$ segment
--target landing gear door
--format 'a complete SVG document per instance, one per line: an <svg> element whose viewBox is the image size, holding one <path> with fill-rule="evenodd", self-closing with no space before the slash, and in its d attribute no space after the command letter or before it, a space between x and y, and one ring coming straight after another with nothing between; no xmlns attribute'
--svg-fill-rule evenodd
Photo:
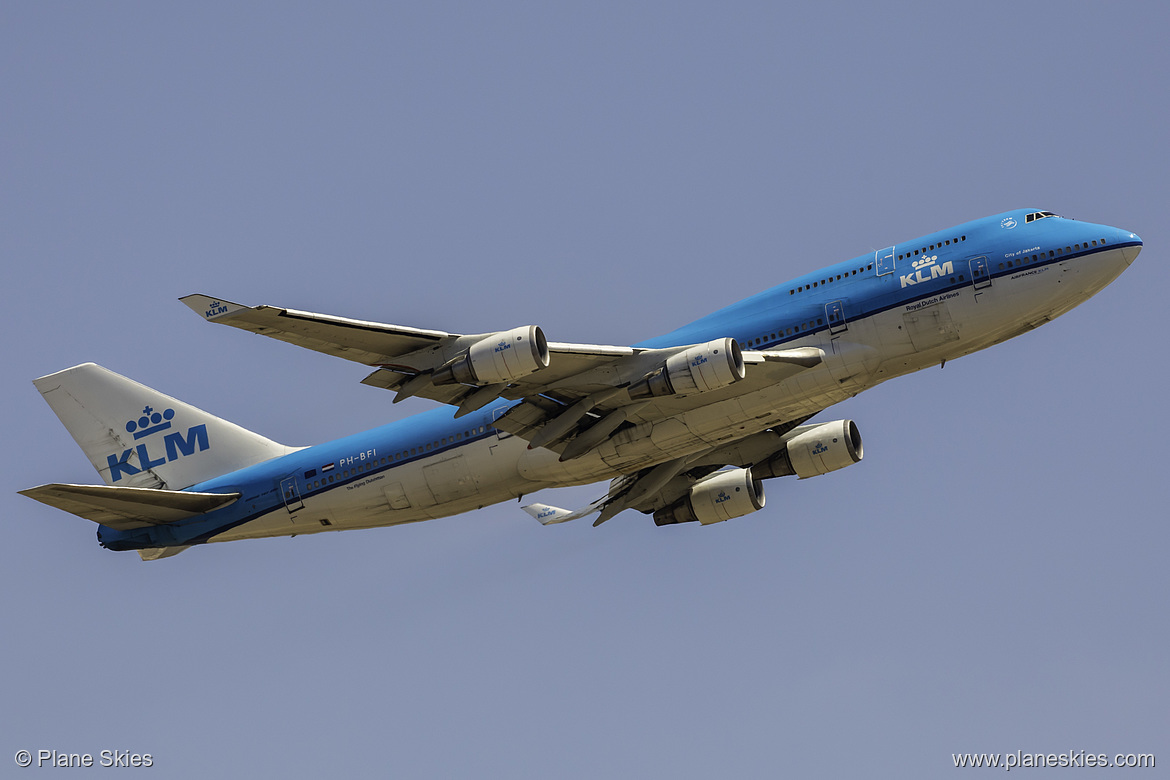
<svg viewBox="0 0 1170 780"><path fill-rule="evenodd" d="M895 258L894 260L895 247L891 247L875 252L875 259L876 275L880 277L887 274L893 273L895 269Z"/></svg>
<svg viewBox="0 0 1170 780"><path fill-rule="evenodd" d="M969 259L970 269L974 289L978 290L991 287L992 281L990 270L990 264L986 256L982 256Z"/></svg>

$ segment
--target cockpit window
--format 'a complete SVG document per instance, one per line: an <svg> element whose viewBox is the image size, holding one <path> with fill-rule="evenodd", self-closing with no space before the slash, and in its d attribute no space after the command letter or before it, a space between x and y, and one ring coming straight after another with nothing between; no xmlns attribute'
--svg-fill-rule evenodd
<svg viewBox="0 0 1170 780"><path fill-rule="evenodd" d="M1046 212L1037 212L1029 213L1026 217L1026 223L1030 223L1037 220L1051 217L1058 218L1061 216L1054 213L1044 211Z"/></svg>

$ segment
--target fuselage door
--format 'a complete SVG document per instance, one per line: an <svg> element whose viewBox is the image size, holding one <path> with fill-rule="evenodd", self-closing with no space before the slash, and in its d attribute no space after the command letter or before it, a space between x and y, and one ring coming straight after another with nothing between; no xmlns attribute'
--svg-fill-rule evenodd
<svg viewBox="0 0 1170 780"><path fill-rule="evenodd" d="M990 265L986 256L971 258L969 262L973 286L975 290L987 288L991 286L992 282L990 271Z"/></svg>
<svg viewBox="0 0 1170 780"><path fill-rule="evenodd" d="M283 500L287 510L291 514L300 509L304 506L296 479L295 474L282 480L280 484L280 489Z"/></svg>
<svg viewBox="0 0 1170 780"><path fill-rule="evenodd" d="M831 334L837 334L846 331L848 327L844 317L843 302L839 300L830 302L825 305L827 323L829 323L829 329Z"/></svg>
<svg viewBox="0 0 1170 780"><path fill-rule="evenodd" d="M876 275L880 277L887 274L893 273L895 269L895 258L894 260L895 247L891 247L875 252Z"/></svg>

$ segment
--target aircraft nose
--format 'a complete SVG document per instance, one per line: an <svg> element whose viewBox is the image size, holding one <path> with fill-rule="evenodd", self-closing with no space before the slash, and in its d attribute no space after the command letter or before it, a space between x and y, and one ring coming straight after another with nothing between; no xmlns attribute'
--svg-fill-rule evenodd
<svg viewBox="0 0 1170 780"><path fill-rule="evenodd" d="M1142 249L1144 245L1140 238L1135 233L1122 233L1122 239L1130 244L1122 248L1122 255L1128 266L1135 260Z"/></svg>

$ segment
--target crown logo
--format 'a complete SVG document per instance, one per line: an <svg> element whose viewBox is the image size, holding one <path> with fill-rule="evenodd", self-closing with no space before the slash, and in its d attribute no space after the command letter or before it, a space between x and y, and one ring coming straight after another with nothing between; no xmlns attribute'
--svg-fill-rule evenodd
<svg viewBox="0 0 1170 780"><path fill-rule="evenodd" d="M161 413L154 410L151 406L147 405L142 411L142 416L135 420L128 421L125 427L127 432L132 433L135 440L139 439L159 431L169 429L175 413L173 409L167 409Z"/></svg>

